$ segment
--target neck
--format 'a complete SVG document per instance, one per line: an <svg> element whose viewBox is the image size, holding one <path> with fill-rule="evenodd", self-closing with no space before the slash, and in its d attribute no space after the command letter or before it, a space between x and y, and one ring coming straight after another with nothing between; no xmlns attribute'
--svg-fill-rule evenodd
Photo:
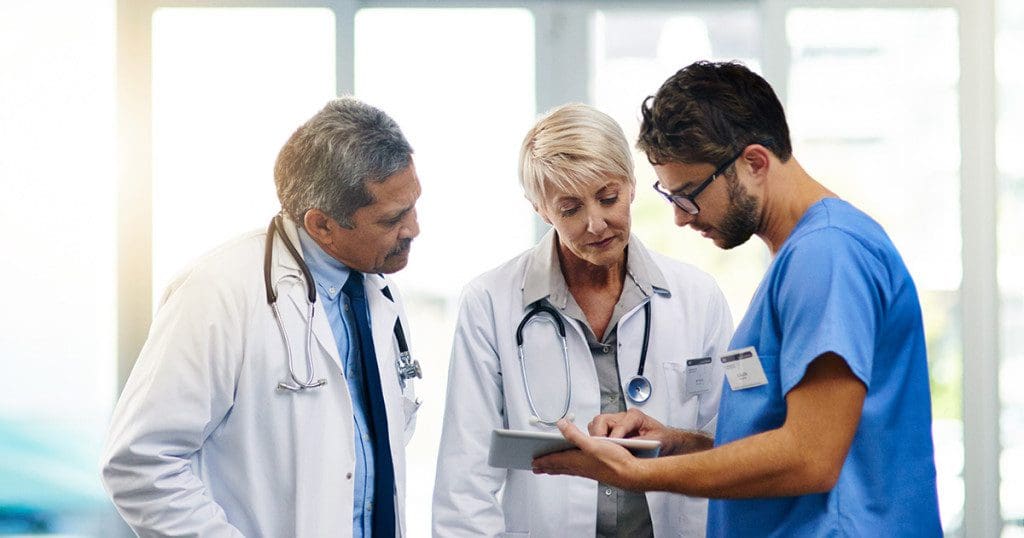
<svg viewBox="0 0 1024 538"><path fill-rule="evenodd" d="M623 284L626 271L626 255L624 250L622 256L617 262L607 266L595 265L578 257L560 243L558 243L558 254L560 265L563 275L570 290L578 290L582 289L612 291L618 296Z"/></svg>
<svg viewBox="0 0 1024 538"><path fill-rule="evenodd" d="M777 254L782 245L810 206L825 198L838 196L807 174L795 158L792 158L779 169L779 174L766 182L762 199L762 207L757 235L767 244L773 256Z"/></svg>

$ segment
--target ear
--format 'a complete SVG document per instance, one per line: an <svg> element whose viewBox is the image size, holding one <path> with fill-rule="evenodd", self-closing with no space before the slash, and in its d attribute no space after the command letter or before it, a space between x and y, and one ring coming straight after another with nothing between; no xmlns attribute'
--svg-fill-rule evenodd
<svg viewBox="0 0 1024 538"><path fill-rule="evenodd" d="M338 226L335 221L320 209L312 209L306 212L303 221L303 225L307 233L319 244L331 244L333 235L333 227Z"/></svg>
<svg viewBox="0 0 1024 538"><path fill-rule="evenodd" d="M767 148L759 144L752 144L746 148L740 160L742 164L753 180L756 185L762 184L767 180L768 174L772 166L772 152Z"/></svg>

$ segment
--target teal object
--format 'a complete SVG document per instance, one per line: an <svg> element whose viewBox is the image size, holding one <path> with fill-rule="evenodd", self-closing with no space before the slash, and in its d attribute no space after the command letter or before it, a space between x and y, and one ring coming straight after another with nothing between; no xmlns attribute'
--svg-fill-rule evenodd
<svg viewBox="0 0 1024 538"><path fill-rule="evenodd" d="M98 461L101 443L101 432L105 429L103 424L74 424L69 422L12 420L0 416L0 511L7 513L22 511L59 512L91 510L106 506L108 502L100 481Z"/></svg>

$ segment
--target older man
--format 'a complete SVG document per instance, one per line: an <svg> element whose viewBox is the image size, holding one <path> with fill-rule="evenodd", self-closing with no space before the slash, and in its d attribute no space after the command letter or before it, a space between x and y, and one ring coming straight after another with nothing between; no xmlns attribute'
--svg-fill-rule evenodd
<svg viewBox="0 0 1024 538"><path fill-rule="evenodd" d="M404 446L413 426L416 403L410 371L399 358L405 345L404 312L395 287L383 276L406 266L412 240L419 233L414 206L421 192L410 147L396 123L383 112L349 97L332 101L295 132L281 150L274 171L282 211L264 232L251 232L208 253L171 284L156 315L148 339L116 407L104 455L103 480L123 518L141 536L391 536L404 534Z"/></svg>
<svg viewBox="0 0 1024 538"><path fill-rule="evenodd" d="M897 250L879 224L812 178L794 158L783 108L766 81L739 64L698 62L674 74L644 106L639 146L652 162L659 180L655 186L675 207L676 225L691 227L725 250L758 235L770 249L773 260L730 344L731 351L718 357L728 377L722 395L714 449L641 462L610 443L593 440L565 423L562 431L584 449L536 461L536 471L579 474L638 490L666 490L709 498L708 536L941 536L937 504L926 355L921 312L915 286ZM677 453L691 433L666 428L638 411L596 418L590 428L593 434L641 434L663 439L667 454Z"/></svg>

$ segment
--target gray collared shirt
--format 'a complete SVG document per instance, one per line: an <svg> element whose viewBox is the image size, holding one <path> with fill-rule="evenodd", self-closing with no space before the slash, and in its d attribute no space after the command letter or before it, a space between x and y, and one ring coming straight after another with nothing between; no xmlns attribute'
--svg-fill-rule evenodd
<svg viewBox="0 0 1024 538"><path fill-rule="evenodd" d="M661 293L667 293L667 284L663 275L639 240L631 236L627 249L626 269L627 273L621 294L615 306L604 338L599 340L590 326L581 308L572 296L558 262L556 232L552 229L540 242L526 272L523 291L525 304L544 300L580 326L586 337L596 368L600 389L601 413L612 413L626 411L617 360L617 325L622 316L644 303L656 288ZM621 489L599 482L597 505L597 537L632 537L653 536L652 522L645 494Z"/></svg>

